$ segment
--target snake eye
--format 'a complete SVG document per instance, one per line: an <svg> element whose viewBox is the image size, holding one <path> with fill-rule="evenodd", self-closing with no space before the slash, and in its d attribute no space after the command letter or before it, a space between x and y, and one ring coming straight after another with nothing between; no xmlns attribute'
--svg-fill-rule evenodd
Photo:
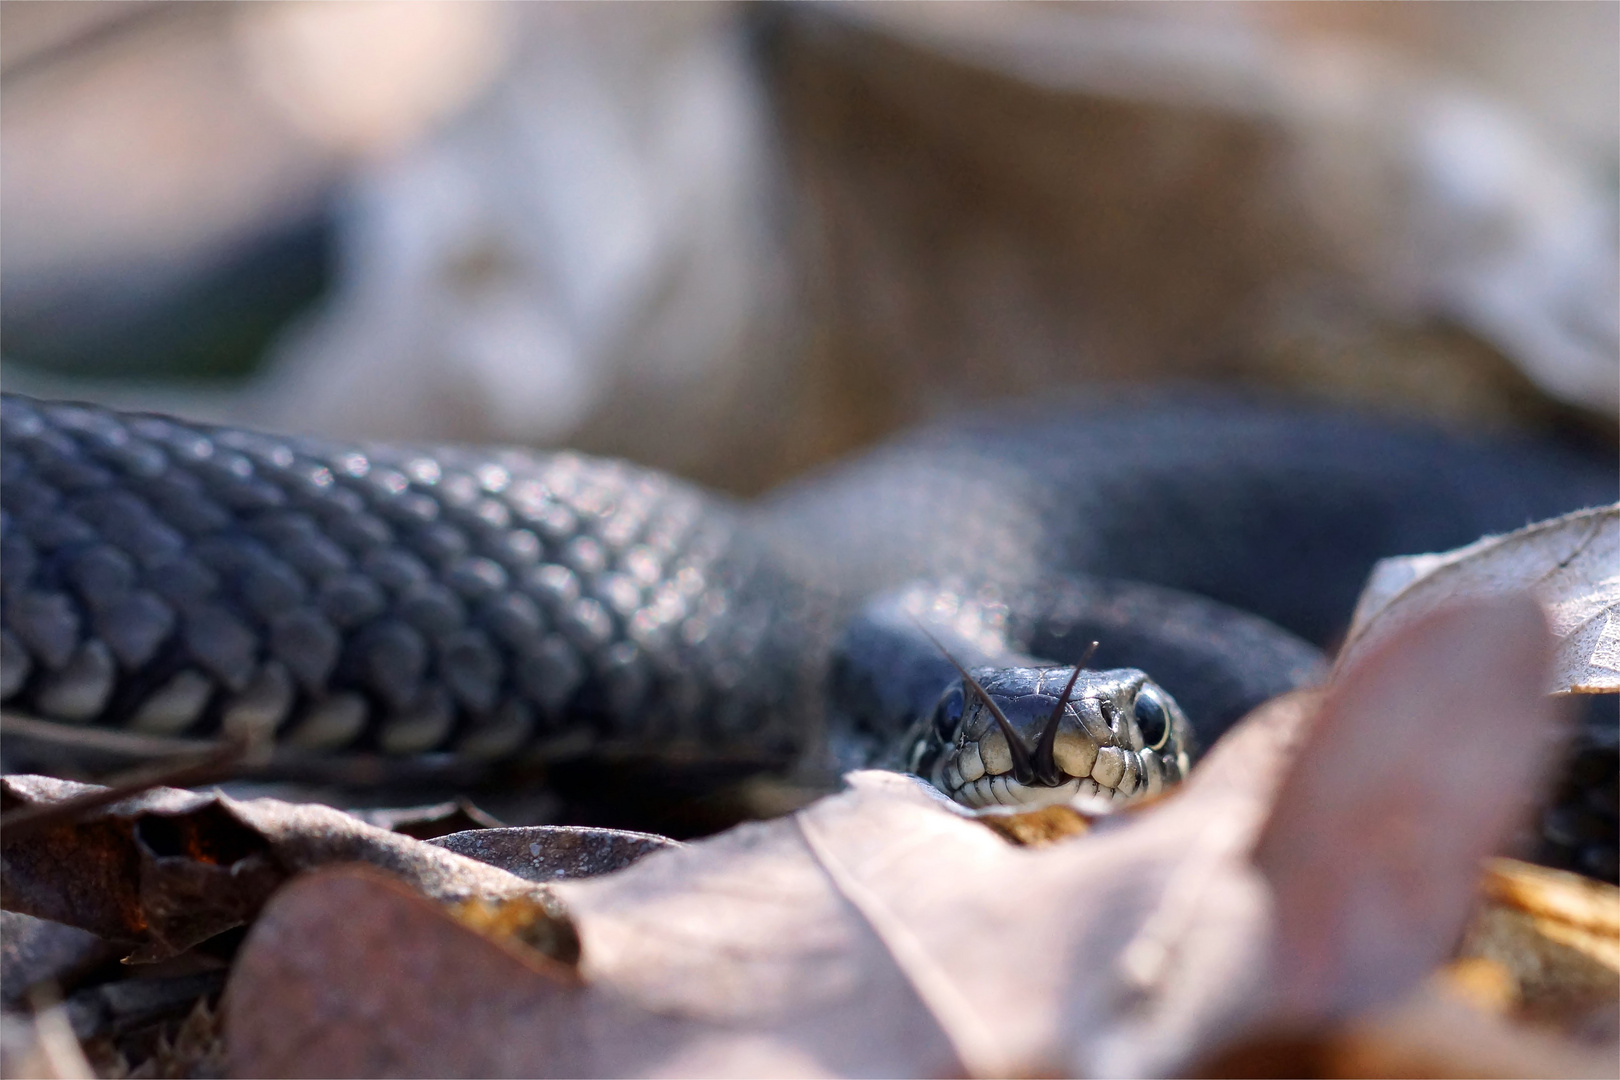
<svg viewBox="0 0 1620 1080"><path fill-rule="evenodd" d="M1153 689L1145 687L1137 695L1134 706L1134 715L1145 743L1151 749L1160 751L1168 741L1171 726L1168 711L1163 701Z"/></svg>
<svg viewBox="0 0 1620 1080"><path fill-rule="evenodd" d="M953 685L940 699L935 708L932 720L933 732L939 741L946 744L953 742L963 711L964 697L961 685Z"/></svg>

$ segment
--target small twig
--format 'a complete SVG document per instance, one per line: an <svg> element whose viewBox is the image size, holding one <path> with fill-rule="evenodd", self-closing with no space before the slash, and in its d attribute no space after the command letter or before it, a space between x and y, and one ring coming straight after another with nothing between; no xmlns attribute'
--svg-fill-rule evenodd
<svg viewBox="0 0 1620 1080"><path fill-rule="evenodd" d="M13 736L47 745L142 760L171 759L184 754L202 754L212 752L218 744L215 740L151 735L104 728L81 726L39 719L10 712L0 713L0 739Z"/></svg>
<svg viewBox="0 0 1620 1080"><path fill-rule="evenodd" d="M41 1064L49 1069L40 1073L70 1080L91 1080L96 1074L86 1059L83 1048L73 1028L56 986L51 982L32 989L27 996L33 1011L34 1034L36 1040L35 1061L27 1064Z"/></svg>
<svg viewBox="0 0 1620 1080"><path fill-rule="evenodd" d="M216 749L201 757L182 761L159 762L128 772L105 787L57 802L31 804L0 814L0 845L7 845L50 828L72 823L94 811L159 787L184 787L227 778L252 747L246 741L232 741L216 745Z"/></svg>

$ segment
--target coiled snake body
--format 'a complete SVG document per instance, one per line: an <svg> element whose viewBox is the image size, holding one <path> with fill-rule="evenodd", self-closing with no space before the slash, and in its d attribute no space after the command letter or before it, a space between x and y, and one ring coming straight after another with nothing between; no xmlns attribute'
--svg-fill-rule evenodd
<svg viewBox="0 0 1620 1080"><path fill-rule="evenodd" d="M625 463L526 450L356 445L274 436L7 396L2 409L0 686L7 708L55 721L171 736L272 729L287 761L344 755L456 765L524 761L656 764L659 773L707 776L786 767L827 778L846 765L885 762L916 769L966 803L1022 802L1083 792L1129 798L1176 779L1193 751L1256 702L1319 674L1319 645L1341 629L1371 562L1383 555L1441 549L1615 496L1614 472L1546 446L1477 441L1355 416L1191 391L1026 404L933 426L745 505ZM1093 638L1102 643L1092 668L1068 669Z"/></svg>

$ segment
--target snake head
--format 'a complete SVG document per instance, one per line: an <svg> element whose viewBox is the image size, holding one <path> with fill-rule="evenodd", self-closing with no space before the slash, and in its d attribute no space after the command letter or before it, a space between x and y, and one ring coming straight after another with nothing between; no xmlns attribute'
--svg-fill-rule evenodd
<svg viewBox="0 0 1620 1080"><path fill-rule="evenodd" d="M1011 667L966 671L945 690L913 762L920 772L958 802L975 807L998 805L1038 807L1084 795L1124 803L1156 793L1186 776L1193 747L1190 725L1172 697L1139 670Z"/></svg>

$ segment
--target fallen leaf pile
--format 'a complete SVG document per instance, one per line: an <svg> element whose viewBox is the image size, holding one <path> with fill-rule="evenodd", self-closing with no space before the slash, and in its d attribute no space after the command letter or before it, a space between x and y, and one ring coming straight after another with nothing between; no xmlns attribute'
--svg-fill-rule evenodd
<svg viewBox="0 0 1620 1080"><path fill-rule="evenodd" d="M882 772L851 773L847 788L792 815L683 845L651 836L569 828L483 829L420 841L328 808L160 789L5 844L6 945L7 994L56 983L68 993L60 1006L36 996L37 1023L8 1011L7 1073L74 1074L63 1030L81 1039L102 1071L195 1076L223 1066L233 1075L1164 1075L1309 1066L1324 1075L1378 1061L1601 1076L1616 1033L1595 1020L1616 1003L1616 895L1610 886L1542 880L1496 865L1478 904L1480 863L1530 808L1529 793L1555 747L1558 711L1542 693L1552 646L1537 603L1515 595L1467 602L1414 621L1363 652L1328 688L1268 704L1217 745L1182 791L1140 811L1101 819L987 824L911 778ZM83 786L36 776L5 778L6 808L66 800ZM1474 1049L1494 1039L1516 1049L1482 1063Z"/></svg>

